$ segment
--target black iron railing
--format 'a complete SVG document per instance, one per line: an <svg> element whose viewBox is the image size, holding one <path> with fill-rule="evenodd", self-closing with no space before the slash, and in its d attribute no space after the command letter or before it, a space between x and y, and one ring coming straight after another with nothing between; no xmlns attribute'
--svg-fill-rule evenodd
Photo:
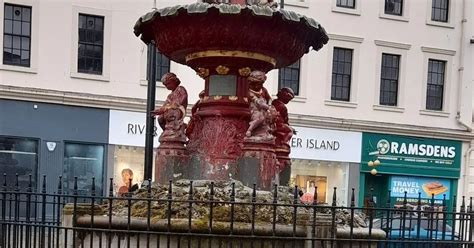
<svg viewBox="0 0 474 248"><path fill-rule="evenodd" d="M436 202L434 196L430 199L421 199L421 195L411 205L405 195L397 204L387 201L382 208L369 201L366 207L357 207L353 189L349 206L338 206L336 188L331 204L318 204L316 200L305 202L300 199L298 188L275 186L272 192L257 191L255 186L249 188L239 182L181 181L171 182L167 185L153 185L150 181L146 188L116 196L111 186L106 197L96 191L95 179L91 179L90 195L79 195L76 181L71 195L63 191L62 178L58 180L57 190L52 193L47 192L46 178L44 176L39 190L35 190L31 180L26 188L20 188L18 179L14 185L7 185L6 175L0 191L0 247L177 247L342 247L346 248L369 247L418 247L422 248L443 247L474 247L472 198L466 199L451 199L453 203L449 207L446 199ZM317 199L318 191L315 187L313 199ZM110 185L114 185L111 178Z"/></svg>

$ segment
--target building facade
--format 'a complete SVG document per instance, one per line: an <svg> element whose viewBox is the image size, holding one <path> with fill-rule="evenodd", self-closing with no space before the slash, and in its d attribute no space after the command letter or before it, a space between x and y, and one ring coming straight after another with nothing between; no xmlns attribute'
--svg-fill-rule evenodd
<svg viewBox="0 0 474 248"><path fill-rule="evenodd" d="M332 188L337 187L345 192L340 201L347 203L352 186L359 195L357 184L366 184L365 162L363 156L363 140L349 152L359 152L359 159L346 158L332 159L323 154L320 140L333 141L346 138L355 133L361 136L365 133L434 139L459 144L459 174L453 194L474 195L474 155L471 148L472 128L473 39L474 34L472 1L425 0L418 1L384 0L365 1L357 0L287 0L284 7L314 18L324 26L330 37L329 43L318 52L311 52L290 67L269 72L265 87L275 96L279 87L291 87L298 96L288 105L291 123L302 130L301 135L308 133L311 137L294 137L315 140L302 156L294 155L293 183L306 185L307 178L318 179L326 195L332 193ZM94 0L90 1L0 0L0 32L3 37L0 41L3 51L0 55L0 98L19 102L53 104L64 107L83 107L108 112L107 135L91 143L109 144L104 150L103 178L115 177L119 185L123 170L131 166L139 168L143 151L141 143L132 142L144 129L144 121L133 121L136 116L144 116L147 79L147 46L131 33L133 25L140 16L152 9L152 0L124 1ZM195 102L204 84L192 69L175 63L160 55L157 66L158 76L168 71L176 73L188 91L190 104ZM7 131L18 124L2 120L10 118L2 115L0 119L0 137L17 136ZM164 1L158 0L157 8L179 4L187 4L195 0ZM157 106L169 92L157 82ZM377 176L387 175L391 164L381 161ZM139 169L134 174L136 183L142 180ZM328 176L324 187L324 174L341 176L332 180ZM295 154L300 154L300 148L296 142L293 147ZM81 112L81 120L93 118ZM10 115L16 113L14 109L8 109ZM4 104L3 108L10 108L12 104ZM38 143L38 150L46 144Z"/></svg>

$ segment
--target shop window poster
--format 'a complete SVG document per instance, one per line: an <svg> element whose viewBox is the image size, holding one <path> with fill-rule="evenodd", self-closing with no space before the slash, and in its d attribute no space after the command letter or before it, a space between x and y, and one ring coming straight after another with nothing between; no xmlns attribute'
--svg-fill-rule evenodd
<svg viewBox="0 0 474 248"><path fill-rule="evenodd" d="M127 148L117 148L115 154L116 158L114 167L114 185L116 196L122 196L127 193L130 187L132 191L136 191L143 182L144 174L144 170L142 158L142 149L134 149L129 147Z"/></svg>
<svg viewBox="0 0 474 248"><path fill-rule="evenodd" d="M390 184L391 194L392 197L396 197L403 198L406 192L408 198L414 199L418 199L420 192L422 199L431 199L433 195L435 200L443 200L444 198L449 201L450 195L450 179L436 178L410 177L392 176Z"/></svg>

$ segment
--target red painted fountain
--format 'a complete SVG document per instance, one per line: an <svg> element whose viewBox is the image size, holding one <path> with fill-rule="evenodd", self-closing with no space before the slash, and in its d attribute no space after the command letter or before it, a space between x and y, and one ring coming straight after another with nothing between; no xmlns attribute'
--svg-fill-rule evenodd
<svg viewBox="0 0 474 248"><path fill-rule="evenodd" d="M187 108L187 92L180 84L179 77L173 73L165 74L162 80L167 89L171 91L164 104L155 110L159 125L163 128L155 164L155 180L161 183L171 180L186 179L239 180L248 185L256 183L260 189L270 189L273 183L278 183L279 174L290 167L290 149L288 142L295 130L289 126L286 104L295 96L290 88L283 88L277 94L277 99L272 100L271 95L264 87L267 72L273 69L283 68L295 62L312 49L319 50L327 43L328 37L324 29L314 20L294 12L276 8L276 3L270 0L230 0L224 1L209 0L192 4L169 7L151 12L140 18L134 28L135 34L148 44L152 42L160 52L176 62L191 67L204 81L204 88L192 109L190 123L183 123Z"/></svg>

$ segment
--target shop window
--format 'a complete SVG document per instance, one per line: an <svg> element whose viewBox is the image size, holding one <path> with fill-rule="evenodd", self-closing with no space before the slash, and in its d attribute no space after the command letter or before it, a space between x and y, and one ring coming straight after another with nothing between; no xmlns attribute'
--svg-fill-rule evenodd
<svg viewBox="0 0 474 248"><path fill-rule="evenodd" d="M144 163L145 149L142 147L128 146L116 145L114 149L114 190L117 196L121 196L128 191L129 187L133 190L137 189L143 183L144 179ZM130 178L132 182L130 183ZM154 158L153 161L154 164Z"/></svg>
<svg viewBox="0 0 474 248"><path fill-rule="evenodd" d="M298 188L302 190L304 194L309 194L314 195L315 193L316 188L317 190L317 203L325 203L326 201L326 197L327 191L326 193L327 185L327 177L323 176L296 175L296 184Z"/></svg>
<svg viewBox="0 0 474 248"><path fill-rule="evenodd" d="M308 201L312 202L314 198L315 187L317 187L317 203L332 203L334 190L333 190L335 186L337 189L336 201L338 205L347 205L348 193L349 177L347 176L349 172L349 164L344 162L335 162L300 159L294 159L292 162L290 180L290 185L297 186L303 195L300 199L307 202Z"/></svg>
<svg viewBox="0 0 474 248"><path fill-rule="evenodd" d="M103 70L103 54L104 32L104 17L100 16L81 14L79 14L79 24L78 55L78 72L82 73L93 74L101 75Z"/></svg>
<svg viewBox="0 0 474 248"><path fill-rule="evenodd" d="M95 182L96 187L95 189L96 195L102 195L103 189L104 154L104 146L102 145L81 144L73 143L65 143L64 171L63 175L64 179L64 191L69 194L73 194L75 176L77 177L78 187L78 195L91 195L92 191L92 178L95 178Z"/></svg>
<svg viewBox="0 0 474 248"><path fill-rule="evenodd" d="M445 67L446 61L437 60L429 59L428 66L427 92L426 103L426 109L431 110L442 110L443 106L444 89L445 73Z"/></svg>
<svg viewBox="0 0 474 248"><path fill-rule="evenodd" d="M36 180L38 164L38 142L39 141L25 138L16 138L0 137L0 175L7 174L7 185L13 187L16 180L15 175L18 174L19 184L19 188L27 188L29 184L29 176L32 175L32 184L33 188L36 188Z"/></svg>
<svg viewBox="0 0 474 248"><path fill-rule="evenodd" d="M353 8L351 9L355 8L355 1L357 0L337 0L336 5L338 7L349 8Z"/></svg>
<svg viewBox="0 0 474 248"><path fill-rule="evenodd" d="M286 87L291 88L295 94L296 95L300 94L299 93L300 79L300 60L298 60L298 61L291 65L287 67L283 68L279 70L279 76L278 80L279 84L279 89Z"/></svg>
<svg viewBox="0 0 474 248"><path fill-rule="evenodd" d="M431 20L433 21L442 22L448 22L449 6L449 0L432 0L431 16Z"/></svg>
<svg viewBox="0 0 474 248"><path fill-rule="evenodd" d="M18 185L21 191L25 191L28 189L31 175L32 191L35 192L37 187L38 150L38 141L36 140L24 138L16 138L0 137L0 171L2 186L3 184L3 175L6 174L6 178L7 190L15 190L16 179L16 175L18 175ZM27 210L26 195L20 195L19 198L24 203L20 203L17 208L6 208L5 216L16 215L19 217L23 217L27 216ZM32 203L30 210L35 206ZM30 212L32 216L35 213Z"/></svg>
<svg viewBox="0 0 474 248"><path fill-rule="evenodd" d="M4 14L3 57L3 64L17 66L30 67L31 44L31 7L21 6L20 5L4 4Z"/></svg>
<svg viewBox="0 0 474 248"><path fill-rule="evenodd" d="M380 94L380 105L397 106L398 89L399 77L400 59L400 55L387 54L383 53L382 56L381 77Z"/></svg>
<svg viewBox="0 0 474 248"><path fill-rule="evenodd" d="M385 14L402 16L403 4L403 0L385 0L385 4L384 11Z"/></svg>
<svg viewBox="0 0 474 248"><path fill-rule="evenodd" d="M170 62L169 58L162 54L158 51L156 51L156 62L155 66L156 70L156 77L157 81L160 81L163 75L169 72L170 72ZM149 69L150 68L149 65L150 61L147 60L147 74L146 76L148 81Z"/></svg>
<svg viewBox="0 0 474 248"><path fill-rule="evenodd" d="M351 49L341 48L335 47L333 53L332 81L331 94L331 100L346 101L350 101L351 76L352 72L352 58L353 50Z"/></svg>

